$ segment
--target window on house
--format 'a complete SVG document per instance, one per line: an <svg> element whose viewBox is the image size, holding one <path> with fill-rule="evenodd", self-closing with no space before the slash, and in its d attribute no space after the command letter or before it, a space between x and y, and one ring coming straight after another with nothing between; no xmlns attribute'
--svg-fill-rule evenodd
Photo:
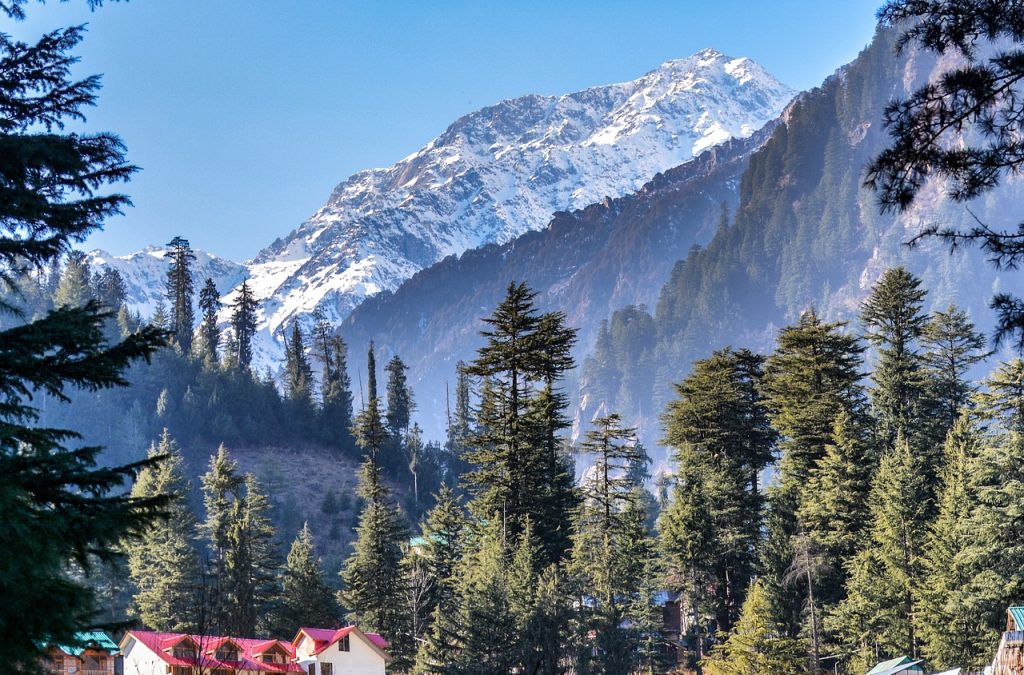
<svg viewBox="0 0 1024 675"><path fill-rule="evenodd" d="M350 635L345 635L338 643L339 647L339 651L343 651L346 652L350 651Z"/></svg>
<svg viewBox="0 0 1024 675"><path fill-rule="evenodd" d="M104 669L102 657L87 654L82 656L83 664L83 670L88 671L99 671Z"/></svg>
<svg viewBox="0 0 1024 675"><path fill-rule="evenodd" d="M278 655L271 653L267 653L262 655L262 661L265 663L278 663Z"/></svg>
<svg viewBox="0 0 1024 675"><path fill-rule="evenodd" d="M312 664L309 664L307 669L308 673L308 675L316 675L316 664L314 663L310 663Z"/></svg>
<svg viewBox="0 0 1024 675"><path fill-rule="evenodd" d="M321 663L321 675L333 675L333 664L329 663Z"/></svg>
<svg viewBox="0 0 1024 675"><path fill-rule="evenodd" d="M187 645L180 646L176 646L172 651L172 655L176 658L191 659L195 658L196 654L194 647Z"/></svg>
<svg viewBox="0 0 1024 675"><path fill-rule="evenodd" d="M228 646L227 648L217 649L215 655L216 660L221 661L227 661L234 662L239 660L239 655L238 651Z"/></svg>
<svg viewBox="0 0 1024 675"><path fill-rule="evenodd" d="M64 667L64 661L63 656L57 655L52 658L50 668L51 672L56 674L63 673Z"/></svg>

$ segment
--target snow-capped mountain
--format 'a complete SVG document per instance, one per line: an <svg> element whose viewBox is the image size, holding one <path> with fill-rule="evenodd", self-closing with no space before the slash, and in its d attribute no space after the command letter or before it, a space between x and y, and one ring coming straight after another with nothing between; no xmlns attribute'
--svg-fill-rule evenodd
<svg viewBox="0 0 1024 675"><path fill-rule="evenodd" d="M118 270L125 283L129 308L145 317L151 317L159 301L165 298L166 279L170 261L167 257L169 249L165 247L150 246L141 251L124 256L114 256L98 248L87 253L87 260L94 271L100 271L108 267ZM212 278L221 294L226 294L246 277L246 269L244 265L194 249L196 259L192 268L197 292L207 278Z"/></svg>
<svg viewBox="0 0 1024 675"><path fill-rule="evenodd" d="M394 288L420 270L448 256L490 243L505 243L528 231L544 228L554 212L580 208L603 199L629 194L658 174L731 137L746 137L778 115L795 92L748 58L734 58L708 48L684 59L669 61L636 80L558 96L530 95L502 102L459 118L440 136L391 167L358 172L336 187L326 204L295 231L271 244L249 263L250 284L261 303L261 340L256 351L273 356L276 340L291 321L321 307L335 322L343 319L368 296Z"/></svg>

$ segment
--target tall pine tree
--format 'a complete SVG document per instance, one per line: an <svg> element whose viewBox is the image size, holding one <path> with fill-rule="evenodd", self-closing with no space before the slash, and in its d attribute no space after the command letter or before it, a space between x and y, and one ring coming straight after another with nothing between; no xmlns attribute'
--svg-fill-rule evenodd
<svg viewBox="0 0 1024 675"><path fill-rule="evenodd" d="M222 306L219 293L212 278L207 278L200 292L199 304L203 317L200 329L200 333L202 337L203 354L215 364L217 361L221 338L220 328L218 324L218 314Z"/></svg>
<svg viewBox="0 0 1024 675"><path fill-rule="evenodd" d="M188 240L177 235L169 244L168 256L170 260L166 282L166 296L170 306L170 331L186 355L191 352L194 318L193 300L194 292L194 282L192 272L192 265L196 259Z"/></svg>

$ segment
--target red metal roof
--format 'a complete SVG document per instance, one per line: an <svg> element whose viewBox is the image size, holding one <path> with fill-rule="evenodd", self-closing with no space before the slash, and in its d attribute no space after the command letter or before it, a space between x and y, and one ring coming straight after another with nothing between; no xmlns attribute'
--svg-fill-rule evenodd
<svg viewBox="0 0 1024 675"><path fill-rule="evenodd" d="M316 655L322 652L353 631L357 626L348 626L338 629L330 629L303 627L299 629L300 634L304 633L314 641L314 649L311 654ZM376 646L383 651L387 649L389 643L382 636L376 633L363 632L364 635Z"/></svg>
<svg viewBox="0 0 1024 675"><path fill-rule="evenodd" d="M294 650L290 644L281 640L267 640L244 638L231 638L220 636L201 636L161 632L132 630L126 635L136 639L156 654L166 663L171 666L190 667L196 665L196 660L174 657L168 650L188 637L202 652L209 652L229 640L239 647L241 659L237 661L218 661L211 653L204 653L199 656L200 665L207 669L251 670L272 673L303 672L301 667L292 662L284 663L266 663L256 658L275 644L280 645L290 659L294 657Z"/></svg>

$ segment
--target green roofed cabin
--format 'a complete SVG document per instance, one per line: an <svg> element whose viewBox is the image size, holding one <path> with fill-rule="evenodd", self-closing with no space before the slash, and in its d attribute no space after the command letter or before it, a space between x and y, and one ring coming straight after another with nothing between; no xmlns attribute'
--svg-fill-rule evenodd
<svg viewBox="0 0 1024 675"><path fill-rule="evenodd" d="M118 645L103 631L86 631L77 633L73 644L48 643L45 650L49 660L45 668L54 675L116 675L117 657L121 654Z"/></svg>
<svg viewBox="0 0 1024 675"><path fill-rule="evenodd" d="M876 664L866 675L912 675L925 672L920 660L912 660L910 657L903 656Z"/></svg>

